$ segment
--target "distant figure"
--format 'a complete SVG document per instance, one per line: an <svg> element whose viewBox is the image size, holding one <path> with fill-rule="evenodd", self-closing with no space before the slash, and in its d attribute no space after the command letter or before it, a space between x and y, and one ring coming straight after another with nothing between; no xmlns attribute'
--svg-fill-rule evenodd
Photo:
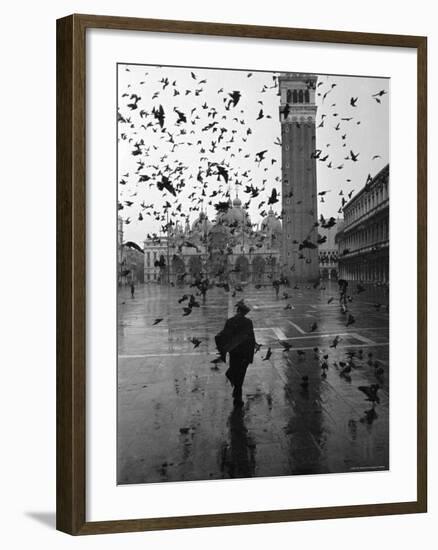
<svg viewBox="0 0 438 550"><path fill-rule="evenodd" d="M339 297L339 301L341 308L344 313L347 311L347 293L348 283L349 282L344 279L339 279L338 282L340 296Z"/></svg>
<svg viewBox="0 0 438 550"><path fill-rule="evenodd" d="M236 305L237 311L236 315L227 320L223 329L215 338L218 350L223 360L226 361L226 354L229 353L230 358L229 367L225 374L234 389L232 393L234 406L239 407L243 406L242 393L242 388L248 365L253 362L255 343L255 338L252 320L245 317L250 309L242 300Z"/></svg>
<svg viewBox="0 0 438 550"><path fill-rule="evenodd" d="M274 288L277 300L279 296L280 282L281 281L277 280L278 279L274 280L272 284Z"/></svg>
<svg viewBox="0 0 438 550"><path fill-rule="evenodd" d="M135 290L134 282L132 280L130 284L131 298L134 298Z"/></svg>
<svg viewBox="0 0 438 550"><path fill-rule="evenodd" d="M206 294L208 289L208 285L209 285L208 279L202 279L199 285L199 289L201 293L203 302L204 304L206 300Z"/></svg>

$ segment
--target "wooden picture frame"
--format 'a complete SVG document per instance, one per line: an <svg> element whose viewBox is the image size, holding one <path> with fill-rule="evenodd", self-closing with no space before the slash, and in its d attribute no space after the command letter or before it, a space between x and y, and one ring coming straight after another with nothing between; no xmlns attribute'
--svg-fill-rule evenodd
<svg viewBox="0 0 438 550"><path fill-rule="evenodd" d="M74 14L57 21L57 529L74 535L281 522L427 512L427 398L427 350L427 277L426 273L427 219L427 41L426 37L337 31L162 20ZM86 278L85 169L86 159L85 136L86 117L85 102L86 57L85 34L91 28L236 37L414 48L417 52L418 128L417 164L418 230L417 272L418 276L417 413L417 499L410 502L251 512L90 522L86 521L86 358L85 350L86 328Z"/></svg>

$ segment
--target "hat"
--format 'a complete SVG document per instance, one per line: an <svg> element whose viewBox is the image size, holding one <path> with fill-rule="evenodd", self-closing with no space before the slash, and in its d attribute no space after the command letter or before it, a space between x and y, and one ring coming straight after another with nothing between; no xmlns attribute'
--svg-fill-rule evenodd
<svg viewBox="0 0 438 550"><path fill-rule="evenodd" d="M245 304L243 300L240 300L240 301L236 303L236 307L238 311L239 311L245 315L250 311L250 307L249 306Z"/></svg>

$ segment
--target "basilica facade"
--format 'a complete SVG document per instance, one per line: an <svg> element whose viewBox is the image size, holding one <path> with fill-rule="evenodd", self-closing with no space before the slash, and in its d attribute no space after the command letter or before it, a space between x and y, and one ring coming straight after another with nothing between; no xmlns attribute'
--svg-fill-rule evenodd
<svg viewBox="0 0 438 550"><path fill-rule="evenodd" d="M216 219L210 221L204 211L191 223L187 217L185 226L178 224L167 235L153 239L146 239L144 243L144 283L157 282L175 284L192 283L198 280L207 278L212 283L229 283L238 284L242 283L267 284L281 275L280 254L282 238L282 224L271 208L260 224L253 224L248 213L243 207L240 199L237 195L233 201L229 200L228 209L217 214Z"/></svg>

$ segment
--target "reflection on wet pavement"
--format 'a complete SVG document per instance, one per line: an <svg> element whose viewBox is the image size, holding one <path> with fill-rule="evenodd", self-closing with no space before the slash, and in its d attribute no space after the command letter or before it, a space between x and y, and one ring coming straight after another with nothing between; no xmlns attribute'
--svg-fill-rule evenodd
<svg viewBox="0 0 438 550"><path fill-rule="evenodd" d="M206 303L184 318L178 298L194 289L152 285L136 288L136 296L132 300L128 288L119 291L118 354L118 484L265 476L381 470L389 468L389 315L386 307L374 307L388 302L387 290L371 287L354 298L349 307L356 322L347 327L347 316L342 314L337 303L337 285L326 285L326 290L288 289L289 300L276 300L273 288L247 288L234 297L217 287L208 292ZM217 370L211 362L217 355L213 338L233 311L234 303L243 297L252 309L249 316L254 322L257 342L263 345L247 373L243 390L244 407L233 409L230 385L224 376L225 364L219 364ZM357 388L379 384L377 403ZM273 350L269 361L262 361L269 346ZM188 340L194 336L202 342L197 348ZM286 341L293 346L288 352L278 341ZM292 304L293 309L284 310L286 303ZM153 327L156 318L164 319ZM340 342L333 346L336 335Z"/></svg>

